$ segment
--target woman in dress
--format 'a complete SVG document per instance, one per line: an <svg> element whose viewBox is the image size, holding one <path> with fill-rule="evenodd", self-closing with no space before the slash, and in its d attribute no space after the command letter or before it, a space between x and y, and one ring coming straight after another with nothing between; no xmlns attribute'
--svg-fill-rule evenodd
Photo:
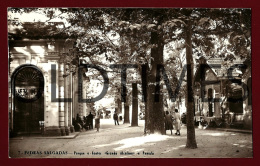
<svg viewBox="0 0 260 166"><path fill-rule="evenodd" d="M165 127L166 131L169 130L171 131L171 135L172 135L173 125L173 118L171 114L170 115L168 111L166 111L165 122Z"/></svg>
<svg viewBox="0 0 260 166"><path fill-rule="evenodd" d="M178 109L175 109L174 120L175 118L175 127L176 131L175 135L180 135L181 123L181 118L179 112L178 114Z"/></svg>
<svg viewBox="0 0 260 166"><path fill-rule="evenodd" d="M95 118L95 128L97 128L97 132L99 132L100 124L100 116L98 111Z"/></svg>

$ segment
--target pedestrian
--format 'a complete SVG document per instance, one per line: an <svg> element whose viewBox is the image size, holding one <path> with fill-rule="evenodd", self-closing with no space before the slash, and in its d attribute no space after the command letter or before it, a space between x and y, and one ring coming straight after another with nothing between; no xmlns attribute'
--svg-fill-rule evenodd
<svg viewBox="0 0 260 166"><path fill-rule="evenodd" d="M173 125L173 118L171 114L170 115L168 111L166 111L165 122L165 129L166 131L169 130L171 131L171 135L172 135Z"/></svg>
<svg viewBox="0 0 260 166"><path fill-rule="evenodd" d="M80 125L74 117L72 120L72 125L74 126L74 130L77 132L80 131L81 127Z"/></svg>
<svg viewBox="0 0 260 166"><path fill-rule="evenodd" d="M181 117L182 124L186 124L186 114L184 112Z"/></svg>
<svg viewBox="0 0 260 166"><path fill-rule="evenodd" d="M113 118L116 126L116 122L119 126L118 117L118 116L116 112L114 112Z"/></svg>
<svg viewBox="0 0 260 166"><path fill-rule="evenodd" d="M100 124L100 116L98 111L95 118L95 128L97 128L97 132L99 132Z"/></svg>
<svg viewBox="0 0 260 166"><path fill-rule="evenodd" d="M76 119L76 124L77 122L80 127L80 130L82 130L84 125L82 120L80 116L78 115L80 114L77 114Z"/></svg>
<svg viewBox="0 0 260 166"><path fill-rule="evenodd" d="M88 130L88 126L86 117L84 115L83 117L83 122L82 120L83 124L83 128L86 130Z"/></svg>
<svg viewBox="0 0 260 166"><path fill-rule="evenodd" d="M88 116L87 117L87 121L89 122L87 122L89 126L90 129L93 129L93 116L91 112L90 112Z"/></svg>
<svg viewBox="0 0 260 166"><path fill-rule="evenodd" d="M176 131L175 135L180 135L181 123L181 118L179 112L178 114L178 109L175 109L174 120L175 118L175 127Z"/></svg>

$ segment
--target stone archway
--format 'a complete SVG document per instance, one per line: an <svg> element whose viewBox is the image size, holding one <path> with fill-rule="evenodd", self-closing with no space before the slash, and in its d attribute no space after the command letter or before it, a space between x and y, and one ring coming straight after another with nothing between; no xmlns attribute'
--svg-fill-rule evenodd
<svg viewBox="0 0 260 166"><path fill-rule="evenodd" d="M12 76L12 83L13 105L13 120L12 118L13 126L13 132L17 134L26 134L41 133L39 121L44 121L44 78L42 73L36 66L32 65L22 65L15 70Z"/></svg>

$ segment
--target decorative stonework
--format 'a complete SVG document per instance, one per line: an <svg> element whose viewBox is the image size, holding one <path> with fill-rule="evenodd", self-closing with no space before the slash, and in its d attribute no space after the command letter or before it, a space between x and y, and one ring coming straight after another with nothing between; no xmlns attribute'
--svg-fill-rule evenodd
<svg viewBox="0 0 260 166"><path fill-rule="evenodd" d="M77 103L71 103L51 102L51 64L56 64L57 71L56 72L57 93L57 97L62 98L72 98L73 89L71 87L75 80L71 79L72 75L70 69L66 79L64 75L66 71L65 67L66 67L64 60L68 54L63 51L69 50L68 48L64 48L64 40L55 41L52 50L49 50L48 44L48 40L34 40L36 41L29 40L25 41L21 40L22 41L10 41L10 71L9 70L10 80L11 80L12 73L21 65L28 64L32 64L38 67L41 71L43 75L44 79L44 123L45 127L43 131L43 136L63 136L68 135L72 132L74 132L74 127L72 124L72 109L77 110L73 107L77 107ZM40 54L36 53L31 50L31 46L35 46L41 48L43 52ZM10 110L11 115L13 114L12 108L13 109L12 103L13 101L11 95ZM13 116L11 116L10 127L11 132L13 128ZM20 49L16 49L13 47L22 47L22 52L19 52Z"/></svg>

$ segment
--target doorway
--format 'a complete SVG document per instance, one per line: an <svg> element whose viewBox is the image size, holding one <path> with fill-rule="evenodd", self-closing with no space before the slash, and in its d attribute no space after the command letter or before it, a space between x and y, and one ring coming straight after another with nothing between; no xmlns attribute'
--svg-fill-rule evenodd
<svg viewBox="0 0 260 166"><path fill-rule="evenodd" d="M17 134L28 134L41 133L40 126L40 121L44 121L44 78L42 73L36 66L30 65L25 65L16 69L13 75L12 80L13 105L13 132Z"/></svg>

